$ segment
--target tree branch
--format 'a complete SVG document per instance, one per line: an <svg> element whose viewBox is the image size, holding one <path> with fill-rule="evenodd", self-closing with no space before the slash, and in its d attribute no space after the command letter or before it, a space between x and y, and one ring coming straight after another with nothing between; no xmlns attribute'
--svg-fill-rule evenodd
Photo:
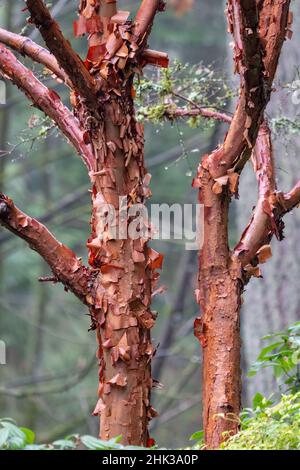
<svg viewBox="0 0 300 470"><path fill-rule="evenodd" d="M165 6L165 2L161 0L142 0L142 2L136 16L134 24L134 34L136 37L139 44L147 42L147 38L150 33L154 18L157 12L163 10Z"/></svg>
<svg viewBox="0 0 300 470"><path fill-rule="evenodd" d="M47 50L37 44L29 38L11 32L4 29L0 28L0 42L20 53L29 57L33 60L45 66L52 72L60 79L71 88L72 86L72 82L66 74L61 68L58 63L55 57Z"/></svg>
<svg viewBox="0 0 300 470"><path fill-rule="evenodd" d="M190 117L195 117L200 116L205 118L212 119L223 122L228 123L232 123L232 117L225 113L216 111L208 108L197 107L192 109L181 108L177 108L173 110L171 108L170 110L166 109L165 114L166 118L171 120L178 117L183 117L181 118Z"/></svg>
<svg viewBox="0 0 300 470"><path fill-rule="evenodd" d="M76 256L73 251L61 243L49 232L47 228L35 219L31 218L16 207L11 199L0 192L0 224L20 238L26 241L30 247L42 257L50 267L55 276L83 302L87 303L86 297L89 291L88 285L90 277L89 271Z"/></svg>
<svg viewBox="0 0 300 470"><path fill-rule="evenodd" d="M274 218L273 209L271 205L271 200L276 190L274 170L274 162L272 145L271 140L271 133L267 123L265 121L260 127L255 150L252 156L253 165L258 183L258 201L250 221L243 234L240 241L234 251L241 261L244 267L251 262L256 255L258 251L264 244L269 243L273 231L277 231L277 226Z"/></svg>
<svg viewBox="0 0 300 470"><path fill-rule="evenodd" d="M52 17L48 9L42 0L25 0L29 11L31 15L31 20L39 30L47 46L51 52L56 58L60 66L70 78L76 91L85 99L89 107L94 109L97 102L97 89L95 81L86 68L83 62L76 52L72 49L70 42L66 40L57 22Z"/></svg>
<svg viewBox="0 0 300 470"><path fill-rule="evenodd" d="M284 208L286 212L288 212L292 210L297 206L300 204L300 180L299 180L290 192L286 193L284 199Z"/></svg>
<svg viewBox="0 0 300 470"><path fill-rule="evenodd" d="M275 0L271 2L256 2L256 0L229 0L228 15L230 31L233 33L235 41L235 59L236 69L239 73L241 78L240 94L236 110L230 127L223 145L208 158L209 170L214 179L226 174L231 168L240 173L244 165L249 158L254 147L259 127L262 121L264 110L270 98L271 89L276 70L281 49L286 35L289 18L289 12L290 0Z"/></svg>
<svg viewBox="0 0 300 470"><path fill-rule="evenodd" d="M249 270L250 274L254 272L259 275L259 270L253 271L252 266L256 267L258 263L263 262L269 257L270 252L269 247L263 254L260 250L265 246L269 244L274 234L276 235L277 239L282 240L283 236L282 232L284 227L282 217L289 212L300 203L300 180L289 193L284 194L277 191L275 177L273 152L272 147L270 129L265 121L260 128L255 151L252 156L253 164L258 183L258 201L250 221L243 234L240 241L234 250L234 254L238 257L246 271ZM267 258L264 255L268 251Z"/></svg>
<svg viewBox="0 0 300 470"><path fill-rule="evenodd" d="M0 44L0 69L6 78L12 81L32 101L35 106L41 110L55 122L61 131L74 146L90 170L93 168L93 162L94 158L90 146L84 142L84 134L80 129L78 120L73 115L63 104L58 96L54 91L49 89L40 82L33 74L33 73L17 60L13 53Z"/></svg>

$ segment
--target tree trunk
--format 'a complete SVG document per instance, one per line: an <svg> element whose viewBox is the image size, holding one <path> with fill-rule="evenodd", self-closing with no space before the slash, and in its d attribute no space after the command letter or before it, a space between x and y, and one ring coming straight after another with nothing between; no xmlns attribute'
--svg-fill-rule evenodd
<svg viewBox="0 0 300 470"><path fill-rule="evenodd" d="M92 316L93 322L97 329L97 336L99 344L98 356L100 364L99 384L99 400L94 413L100 415L100 437L105 440L121 435L123 444L140 445L146 446L149 442L148 421L156 414L150 403L152 383L151 374L151 359L153 352L150 335L155 320L150 308L152 284L157 276L154 270L160 267L162 259L160 255L147 247L149 227L141 227L144 236L133 240L128 231L131 218L125 222L123 234L111 233L112 227L103 223L103 214L108 203L116 210L116 226L124 216L120 203L120 197L125 197L125 212L137 203L144 209L144 202L149 192L147 184L148 177L144 165L144 140L142 126L135 120L133 104L128 87L122 94L122 98L114 97L112 92L108 104L104 104L104 114L97 124L96 128L90 131L97 164L97 168L91 174L93 186L92 197L93 206L92 227L92 235L88 242L90 253L89 261L95 272Z"/></svg>
<svg viewBox="0 0 300 470"><path fill-rule="evenodd" d="M241 267L237 259L231 256L228 245L228 211L230 198L227 190L220 194L215 194L215 182L205 169L205 159L202 164L201 183L199 202L204 205L204 238L199 257L200 270L199 275L199 288L196 292L197 300L201 307L202 317L198 317L195 322L195 334L200 341L203 349L203 423L205 431L205 443L208 449L218 448L228 433L235 434L238 430L238 421L241 403L240 364L240 320L239 316L241 303L242 283Z"/></svg>
<svg viewBox="0 0 300 470"><path fill-rule="evenodd" d="M209 449L218 448L223 440L231 434L236 434L239 426L239 415L241 403L240 398L241 393L240 372L240 321L239 316L241 299L240 294L240 283L235 278L234 268L230 268L219 273L211 273L206 281L207 297L203 318L203 326L205 338L203 345L203 417L205 432L205 443Z"/></svg>

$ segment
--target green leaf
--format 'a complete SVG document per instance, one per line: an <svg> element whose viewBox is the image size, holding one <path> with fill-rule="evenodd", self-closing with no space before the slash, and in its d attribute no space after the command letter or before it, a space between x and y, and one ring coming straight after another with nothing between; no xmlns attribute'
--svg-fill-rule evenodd
<svg viewBox="0 0 300 470"><path fill-rule="evenodd" d="M264 400L264 396L260 393L256 393L253 399L252 404L254 409L261 408L263 404Z"/></svg>
<svg viewBox="0 0 300 470"><path fill-rule="evenodd" d="M26 442L25 443L29 445L34 444L35 440L35 433L31 430L27 428L23 427L18 428L24 433L26 440Z"/></svg>
<svg viewBox="0 0 300 470"><path fill-rule="evenodd" d="M64 439L66 440L57 440L53 442L53 446L57 447L61 450L68 449L75 449L76 447L76 445L74 441L68 440Z"/></svg>
<svg viewBox="0 0 300 470"><path fill-rule="evenodd" d="M280 342L276 343L274 343L262 349L258 357L258 361L260 361L264 360L267 354L272 351L283 344Z"/></svg>
<svg viewBox="0 0 300 470"><path fill-rule="evenodd" d="M9 436L9 430L6 428L4 428L0 430L0 450L6 444Z"/></svg>
<svg viewBox="0 0 300 470"><path fill-rule="evenodd" d="M194 433L190 436L189 440L202 440L204 437L204 431L199 431Z"/></svg>
<svg viewBox="0 0 300 470"><path fill-rule="evenodd" d="M84 446L91 450L109 450L107 443L91 436L85 435L80 438Z"/></svg>

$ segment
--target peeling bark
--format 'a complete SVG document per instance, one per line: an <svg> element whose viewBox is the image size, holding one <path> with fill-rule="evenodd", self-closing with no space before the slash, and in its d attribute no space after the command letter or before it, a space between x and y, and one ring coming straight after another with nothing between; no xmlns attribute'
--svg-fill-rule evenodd
<svg viewBox="0 0 300 470"><path fill-rule="evenodd" d="M91 76L80 58L72 48L70 42L66 40L57 22L52 17L48 9L42 0L25 0L26 3L31 16L30 20L36 25L49 49L56 58L60 66L72 80L74 87L86 101L88 105L92 108L94 107L97 97L95 83L92 76Z"/></svg>
<svg viewBox="0 0 300 470"><path fill-rule="evenodd" d="M152 384L151 373L151 359L154 352L150 336L150 329L154 326L155 316L150 309L150 302L153 285L158 276L154 269L160 266L160 256L147 247L149 235L137 240L130 239L118 240L108 230L99 214L102 204L110 204L119 211L119 196L125 196L126 204L125 210L135 204L144 205L146 198L150 192L146 182L147 174L144 165L143 147L144 143L142 126L135 121L132 100L116 99L111 98L108 105L104 105L103 128L92 132L93 143L99 167L92 176L93 188L93 202L92 235L88 242L91 266L99 272L95 281L93 295L95 302L92 312L93 318L96 323L99 346L98 356L100 364L99 400L94 414L100 414L100 437L106 440L121 434L123 443L147 446L148 438L147 423L155 414L150 402ZM125 224L125 236L129 225ZM122 134L122 148L119 146Z"/></svg>
<svg viewBox="0 0 300 470"><path fill-rule="evenodd" d="M203 349L203 416L206 444L209 449L218 448L223 439L223 432L234 433L238 432L238 419L241 403L240 364L240 323L239 314L241 302L241 295L243 286L241 265L236 258L232 258L228 246L228 213L230 198L229 191L225 188L222 194L216 194L215 182L206 170L204 160L200 181L201 188L199 196L199 202L204 205L204 243L200 252L199 261L199 288L195 293L203 315L195 320L195 335L199 340Z"/></svg>
<svg viewBox="0 0 300 470"><path fill-rule="evenodd" d="M149 446L148 422L157 414L150 402L152 385L151 370L151 360L155 350L151 342L150 331L155 322L155 314L150 310L151 294L159 276L156 270L161 268L162 256L150 248L147 243L151 236L147 221L141 228L143 236L134 240L128 230L133 217L125 222L123 237L113 233L103 220L103 212L107 203L117 211L117 227L121 217L120 197L125 198L125 212L135 204L139 204L142 211L146 200L151 194L149 187L150 176L144 166L144 135L142 125L136 121L133 100L133 73L142 67L145 60L144 49L157 6L153 9L154 2L145 1L135 23L131 24L123 12L117 12L115 3L81 1L79 12L79 19L74 26L77 34L90 31L87 63L90 71L97 80L100 92L98 103L100 117L96 120L90 119L88 111L77 95L74 101L75 112L88 131L94 154L93 170L90 174L92 185L92 234L87 244L90 253L89 261L96 275L91 296L93 305L91 312L98 339L99 379L98 401L93 414L100 416L100 437L106 440L118 435L122 435L122 443Z"/></svg>

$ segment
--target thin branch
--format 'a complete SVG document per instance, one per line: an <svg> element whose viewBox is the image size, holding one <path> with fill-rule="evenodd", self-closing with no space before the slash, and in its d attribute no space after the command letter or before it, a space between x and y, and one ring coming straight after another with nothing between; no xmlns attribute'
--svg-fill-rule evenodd
<svg viewBox="0 0 300 470"><path fill-rule="evenodd" d="M47 50L34 42L30 38L13 33L4 29L0 28L0 42L20 53L29 57L33 60L45 66L66 84L70 87L72 87L72 83L69 78L59 65L55 57Z"/></svg>
<svg viewBox="0 0 300 470"><path fill-rule="evenodd" d="M97 89L95 81L76 52L72 48L70 43L64 36L57 22L52 17L48 9L42 0L25 0L29 11L31 15L31 20L39 30L47 46L51 52L56 58L60 66L71 79L75 89L86 101L89 106L94 109L97 102Z"/></svg>
<svg viewBox="0 0 300 470"><path fill-rule="evenodd" d="M13 53L0 43L0 71L4 76L10 80L32 101L35 106L41 110L53 120L62 132L73 145L81 156L89 169L92 169L93 161L94 157L91 149L89 145L85 144L84 139L84 134L80 129L78 120L73 115L63 104L58 96L54 91L49 89L40 82L33 74L33 73L17 60Z"/></svg>
<svg viewBox="0 0 300 470"><path fill-rule="evenodd" d="M88 285L90 276L89 271L76 256L73 251L61 243L49 232L47 228L38 221L30 217L16 207L11 199L0 193L0 224L17 236L27 242L31 249L37 252L49 265L53 273L66 288L70 290L85 303L89 290Z"/></svg>
<svg viewBox="0 0 300 470"><path fill-rule="evenodd" d="M180 118L191 117L195 117L200 116L204 118L212 119L230 124L232 121L232 117L225 113L212 110L213 109L197 107L192 109L181 108L171 109L170 110L166 109L165 113L165 117L171 120L178 117Z"/></svg>

